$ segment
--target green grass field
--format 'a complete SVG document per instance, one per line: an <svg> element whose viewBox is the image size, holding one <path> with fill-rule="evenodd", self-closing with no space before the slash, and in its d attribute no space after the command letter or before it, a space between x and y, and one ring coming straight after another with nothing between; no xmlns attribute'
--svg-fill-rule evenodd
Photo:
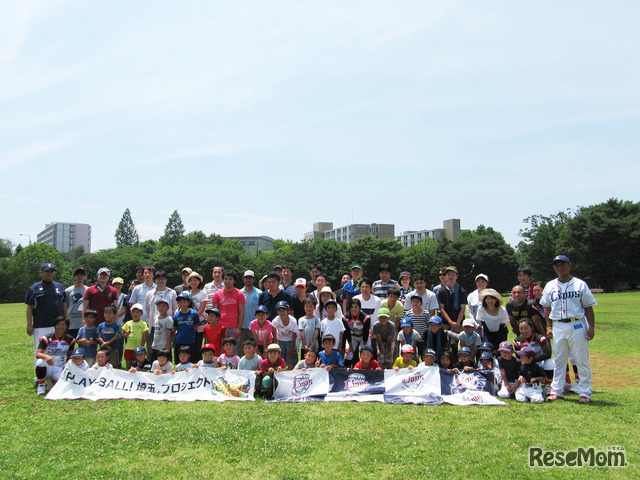
<svg viewBox="0 0 640 480"><path fill-rule="evenodd" d="M575 394L552 404L531 405L508 401L508 407L460 407L343 403L267 404L263 402L183 403L128 401L48 401L36 396L33 386L32 339L26 335L25 306L20 304L0 305L0 401L3 425L0 431L0 478L35 478L129 479L148 478L268 478L291 479L332 478L639 478L640 354L633 340L638 331L636 325L640 293L597 295L595 339L590 343L595 388L591 405L579 405ZM529 468L527 447L538 446L554 451L593 446L603 450L612 445L622 445L626 451L628 468Z"/></svg>

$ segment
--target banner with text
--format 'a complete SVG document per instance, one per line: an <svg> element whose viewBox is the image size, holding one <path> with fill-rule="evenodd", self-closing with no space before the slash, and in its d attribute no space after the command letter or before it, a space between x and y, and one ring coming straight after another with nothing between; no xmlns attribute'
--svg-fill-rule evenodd
<svg viewBox="0 0 640 480"><path fill-rule="evenodd" d="M299 370L279 372L275 373L275 377L277 382L273 397L275 402L291 402L322 401L324 397L329 391L330 387L329 376L329 372L323 368L314 368L306 370Z"/></svg>
<svg viewBox="0 0 640 480"><path fill-rule="evenodd" d="M397 372L393 370L385 370L385 386L384 401L387 403L403 403L437 405L443 403L440 390L441 386L439 370L438 366L423 366L410 369L401 369Z"/></svg>

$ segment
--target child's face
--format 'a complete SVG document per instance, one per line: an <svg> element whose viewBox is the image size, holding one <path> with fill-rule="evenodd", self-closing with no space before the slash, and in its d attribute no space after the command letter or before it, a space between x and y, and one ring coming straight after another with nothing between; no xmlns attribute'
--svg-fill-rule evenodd
<svg viewBox="0 0 640 480"><path fill-rule="evenodd" d="M267 352L267 356L269 360L272 364L276 362L279 358L280 356L280 352L277 350L271 350Z"/></svg>
<svg viewBox="0 0 640 480"><path fill-rule="evenodd" d="M158 355L157 360L160 366L164 366L168 361L168 358L164 356L159 356Z"/></svg>
<svg viewBox="0 0 640 480"><path fill-rule="evenodd" d="M204 362L208 363L212 363L214 359L215 355L213 351L209 350L206 351L202 353L202 354Z"/></svg>
<svg viewBox="0 0 640 480"><path fill-rule="evenodd" d="M108 309L110 310L105 310L104 313L105 322L108 324L112 323L114 321L115 317L115 315L112 310Z"/></svg>
<svg viewBox="0 0 640 480"><path fill-rule="evenodd" d="M168 310L168 304L167 304L163 302L157 304L157 309L159 313L161 316L165 316L167 314Z"/></svg>
<svg viewBox="0 0 640 480"><path fill-rule="evenodd" d="M422 307L422 302L421 300L414 296L411 300L411 305L414 310L420 310Z"/></svg>
<svg viewBox="0 0 640 480"><path fill-rule="evenodd" d="M186 363L189 361L190 355L189 353L184 352L180 352L179 355L179 359L181 363Z"/></svg>
<svg viewBox="0 0 640 480"><path fill-rule="evenodd" d="M105 366L107 363L107 357L106 352L102 351L98 351L96 357L96 361L99 366Z"/></svg>
<svg viewBox="0 0 640 480"><path fill-rule="evenodd" d="M458 355L459 362L466 363L470 361L471 355L462 353Z"/></svg>
<svg viewBox="0 0 640 480"><path fill-rule="evenodd" d="M181 310L185 310L188 309L189 304L189 300L183 298L179 298L181 299L178 299L178 306Z"/></svg>
<svg viewBox="0 0 640 480"><path fill-rule="evenodd" d="M265 312L257 312L256 315L257 320L260 325L264 325L265 322L267 318L267 313ZM306 307L305 310L306 312Z"/></svg>
<svg viewBox="0 0 640 480"><path fill-rule="evenodd" d="M83 363L84 359L84 357L72 357L72 361L75 365L79 366Z"/></svg>
<svg viewBox="0 0 640 480"><path fill-rule="evenodd" d="M531 277L528 275L522 272L519 272L517 275L519 283L524 284L529 284L530 280L531 282Z"/></svg>
<svg viewBox="0 0 640 480"><path fill-rule="evenodd" d="M433 356L424 354L426 355L423 356L423 360L426 366L431 366L435 363L435 359Z"/></svg>
<svg viewBox="0 0 640 480"><path fill-rule="evenodd" d="M508 351L500 350L499 352L502 358L506 360L510 360L511 359L513 355L512 352Z"/></svg>
<svg viewBox="0 0 640 480"><path fill-rule="evenodd" d="M135 322L140 321L142 315L142 311L136 308L136 309L131 310L131 312L132 320Z"/></svg>
<svg viewBox="0 0 640 480"><path fill-rule="evenodd" d="M350 313L353 317L357 317L359 315L360 311L360 307L358 304L354 303L353 303L350 308Z"/></svg>
<svg viewBox="0 0 640 480"><path fill-rule="evenodd" d="M210 312L209 314L208 312L208 320L209 324L215 327L218 325L219 317L214 313Z"/></svg>
<svg viewBox="0 0 640 480"><path fill-rule="evenodd" d="M432 333L436 333L441 328L441 324L429 322L428 325L429 328Z"/></svg>
<svg viewBox="0 0 640 480"><path fill-rule="evenodd" d="M411 361L413 356L413 353L409 352L404 352L401 354L404 362L407 363Z"/></svg>
<svg viewBox="0 0 640 480"><path fill-rule="evenodd" d="M244 345L243 347L243 351L246 357L248 358L252 358L255 353L255 347L252 345Z"/></svg>
<svg viewBox="0 0 640 480"><path fill-rule="evenodd" d="M283 319L288 319L288 310L285 308L280 308L278 309L277 310L277 314Z"/></svg>
<svg viewBox="0 0 640 480"><path fill-rule="evenodd" d="M135 355L136 360L139 362L144 362L146 355L143 353L139 353Z"/></svg>
<svg viewBox="0 0 640 480"><path fill-rule="evenodd" d="M361 359L363 363L367 364L371 361L372 357L372 353L367 350L365 350L360 353Z"/></svg>
<svg viewBox="0 0 640 480"><path fill-rule="evenodd" d="M306 315L310 317L311 316L313 315L315 308L313 304L314 303L308 302L304 304L304 310Z"/></svg>
<svg viewBox="0 0 640 480"><path fill-rule="evenodd" d="M334 304L332 303L326 306L326 311L329 317L334 317L337 311L337 306Z"/></svg>
<svg viewBox="0 0 640 480"><path fill-rule="evenodd" d="M463 328L464 332L468 335L471 335L474 331L475 330L474 327L470 326L464 326Z"/></svg>
<svg viewBox="0 0 640 480"><path fill-rule="evenodd" d="M226 355L229 356L233 356L234 354L235 347L234 345L230 343L227 343L223 345L223 349Z"/></svg>
<svg viewBox="0 0 640 480"><path fill-rule="evenodd" d="M481 362L483 369L492 369L493 367L493 362L490 360L481 360Z"/></svg>
<svg viewBox="0 0 640 480"><path fill-rule="evenodd" d="M323 342L323 346L325 350L326 351L330 351L333 349L334 343L333 341L329 340L324 340Z"/></svg>
<svg viewBox="0 0 640 480"><path fill-rule="evenodd" d="M533 362L533 357L529 357L529 356L522 355L521 358L521 363L524 364L529 364Z"/></svg>
<svg viewBox="0 0 640 480"><path fill-rule="evenodd" d="M440 361L440 365L445 368L449 367L451 362L450 363L450 358L447 356L442 356Z"/></svg>
<svg viewBox="0 0 640 480"><path fill-rule="evenodd" d="M390 293L387 297L388 302L388 306L389 304L393 306L399 299L399 297L395 295L391 294Z"/></svg>
<svg viewBox="0 0 640 480"><path fill-rule="evenodd" d="M388 323L388 317L385 317L383 316L378 318L379 322L384 326Z"/></svg>
<svg viewBox="0 0 640 480"><path fill-rule="evenodd" d="M406 327L402 327L403 332L408 335L411 334L412 330L412 326L404 326Z"/></svg>
<svg viewBox="0 0 640 480"><path fill-rule="evenodd" d="M90 327L92 327L93 326L95 322L95 318L91 315L88 315L84 317L84 320L85 326Z"/></svg>
<svg viewBox="0 0 640 480"><path fill-rule="evenodd" d="M317 359L317 355L315 351L312 350L308 350L305 354L306 363L309 364L315 363Z"/></svg>

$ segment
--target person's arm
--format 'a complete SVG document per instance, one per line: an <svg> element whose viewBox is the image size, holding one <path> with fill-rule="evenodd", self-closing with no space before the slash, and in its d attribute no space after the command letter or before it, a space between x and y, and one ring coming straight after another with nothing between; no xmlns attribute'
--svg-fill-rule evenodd
<svg viewBox="0 0 640 480"><path fill-rule="evenodd" d="M592 306L584 308L585 312L585 316L587 319L588 324L587 335L587 340L592 340L595 335L595 315ZM545 308L545 316L546 314L546 306Z"/></svg>
<svg viewBox="0 0 640 480"><path fill-rule="evenodd" d="M306 342L304 331L304 329L300 327L299 331L301 344L304 349L307 349L308 345Z"/></svg>
<svg viewBox="0 0 640 480"><path fill-rule="evenodd" d="M27 305L26 317L27 319L27 333L29 336L33 336L34 332L33 321L33 312L34 308L33 305Z"/></svg>
<svg viewBox="0 0 640 480"><path fill-rule="evenodd" d="M147 342L149 333L148 329L147 331L144 331L142 335L142 341L141 346L145 346Z"/></svg>
<svg viewBox="0 0 640 480"><path fill-rule="evenodd" d="M62 307L62 314L66 319L68 316L68 306L66 300L66 298L64 298L61 303Z"/></svg>
<svg viewBox="0 0 640 480"><path fill-rule="evenodd" d="M205 298L201 302L198 312L198 316L199 318L203 318L207 303Z"/></svg>
<svg viewBox="0 0 640 480"><path fill-rule="evenodd" d="M508 316L509 318L510 324L512 331L515 335L518 335L519 333L518 323L515 317L509 314Z"/></svg>
<svg viewBox="0 0 640 480"><path fill-rule="evenodd" d="M460 304L460 309L456 323L457 323L459 327L464 319L464 315L466 307L466 304Z"/></svg>
<svg viewBox="0 0 640 480"><path fill-rule="evenodd" d="M44 352L44 349L38 348L36 354L36 358L43 359L45 360L48 365L54 365L54 361L53 358Z"/></svg>
<svg viewBox="0 0 640 480"><path fill-rule="evenodd" d="M452 320L448 314L445 309L445 305L442 303L440 303L440 310L441 314L444 319L449 325L450 327L456 331L458 330L457 323Z"/></svg>
<svg viewBox="0 0 640 480"><path fill-rule="evenodd" d="M83 300L82 313L82 317L84 318L86 311L89 307L89 303L90 301L89 299L85 297Z"/></svg>
<svg viewBox="0 0 640 480"><path fill-rule="evenodd" d="M554 338L553 337L552 322L550 318L551 307L543 306L544 308L545 321L547 326L546 332L546 336L550 339ZM586 315L586 311L585 309L585 313Z"/></svg>

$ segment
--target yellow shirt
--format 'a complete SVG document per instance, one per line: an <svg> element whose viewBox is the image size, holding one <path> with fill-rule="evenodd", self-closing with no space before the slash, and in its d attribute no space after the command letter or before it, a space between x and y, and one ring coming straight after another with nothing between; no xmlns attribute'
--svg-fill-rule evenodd
<svg viewBox="0 0 640 480"><path fill-rule="evenodd" d="M412 359L409 363L405 364L404 361L403 357L399 356L395 361L393 365L393 368L397 367L402 368L406 368L410 366L416 367L417 366L417 362L416 361Z"/></svg>
<svg viewBox="0 0 640 480"><path fill-rule="evenodd" d="M123 328L123 332L131 331L131 333L126 340L125 347L126 350L133 350L137 347L143 345L142 339L143 337L143 333L149 331L149 327L145 322L141 320L137 322L130 320L124 324Z"/></svg>

